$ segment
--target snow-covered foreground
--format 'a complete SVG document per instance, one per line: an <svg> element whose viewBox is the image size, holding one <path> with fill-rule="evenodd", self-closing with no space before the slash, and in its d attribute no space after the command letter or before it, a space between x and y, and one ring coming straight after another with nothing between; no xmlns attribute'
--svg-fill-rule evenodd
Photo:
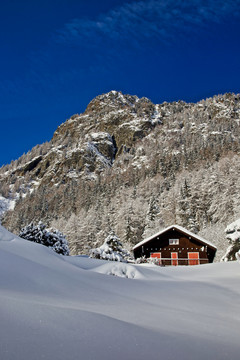
<svg viewBox="0 0 240 360"><path fill-rule="evenodd" d="M204 359L225 359L236 360L240 358L240 264L236 262L205 265L191 267L163 268L153 266L133 265L90 259L82 257L64 257L43 246L19 238L0 227L0 360L38 360L42 359L57 360L137 359L191 360ZM106 273L130 277L111 276Z"/></svg>

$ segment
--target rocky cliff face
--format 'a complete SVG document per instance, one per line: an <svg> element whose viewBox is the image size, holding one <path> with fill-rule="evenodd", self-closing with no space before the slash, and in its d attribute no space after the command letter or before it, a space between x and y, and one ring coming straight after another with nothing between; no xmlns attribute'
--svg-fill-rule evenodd
<svg viewBox="0 0 240 360"><path fill-rule="evenodd" d="M240 166L239 149L240 95L228 94L213 97L195 104L188 104L180 101L155 105L150 100L113 91L107 94L101 95L92 100L83 114L75 115L58 127L50 142L37 146L30 152L0 170L0 203L4 212L3 225L16 232L29 222L41 220L49 225L54 226L67 235L73 253L87 252L89 247L94 247L101 243L110 230L114 230L121 240L130 246L163 227L176 223L201 234L224 250L227 246L223 229L230 222L239 217L240 204L239 199L240 181L238 177ZM15 200L15 209L6 211L7 206L12 206Z"/></svg>

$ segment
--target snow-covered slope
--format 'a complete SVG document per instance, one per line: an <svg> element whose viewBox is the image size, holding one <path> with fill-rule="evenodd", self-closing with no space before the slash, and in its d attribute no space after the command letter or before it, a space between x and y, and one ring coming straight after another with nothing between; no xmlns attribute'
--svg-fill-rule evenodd
<svg viewBox="0 0 240 360"><path fill-rule="evenodd" d="M192 267L162 268L154 266L126 265L81 257L65 257L56 254L44 246L23 240L8 232L0 225L0 360L34 360L45 359L49 360L142 359L211 359L239 359L240 305L240 264L236 262L205 265ZM127 271L135 279L130 279L106 275L106 273L123 274Z"/></svg>

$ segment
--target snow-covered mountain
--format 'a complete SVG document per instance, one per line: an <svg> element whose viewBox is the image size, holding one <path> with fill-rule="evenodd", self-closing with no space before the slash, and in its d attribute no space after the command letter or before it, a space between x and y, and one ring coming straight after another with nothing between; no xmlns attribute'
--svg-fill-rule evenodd
<svg viewBox="0 0 240 360"><path fill-rule="evenodd" d="M113 230L125 245L131 245L171 224L176 223L198 233L215 244L219 248L218 259L222 256L228 245L224 232L226 226L240 216L240 180L238 175L240 170L239 143L240 95L230 94L220 95L196 103L174 102L155 105L148 99L112 91L92 100L83 114L76 114L59 126L50 142L37 146L17 160L0 169L0 193L2 201L0 207L5 213L2 223L9 229L18 233L19 229L32 221L37 222L41 220L49 225L57 228L66 235L70 243L72 253L88 252L89 247L95 247L102 243L109 231ZM6 211L6 204L12 207L15 201L14 211Z"/></svg>
<svg viewBox="0 0 240 360"><path fill-rule="evenodd" d="M143 360L147 358L154 360L193 359L198 360L202 359L239 360L240 298L240 264L236 262L212 264L191 267L171 268L163 268L152 265L132 265L80 257L58 255L47 247L17 237L0 226L0 339L0 360L37 360L41 359L54 360L75 360L80 358L86 360L138 359Z"/></svg>

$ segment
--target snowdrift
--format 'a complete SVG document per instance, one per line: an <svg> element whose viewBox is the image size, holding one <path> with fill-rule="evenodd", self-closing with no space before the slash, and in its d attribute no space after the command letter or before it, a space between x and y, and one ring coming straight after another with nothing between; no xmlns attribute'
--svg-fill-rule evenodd
<svg viewBox="0 0 240 360"><path fill-rule="evenodd" d="M139 359L163 360L180 359L186 360L211 359L239 359L240 349L239 339L240 327L240 264L236 262L204 265L191 267L163 268L147 265L131 265L78 257L64 257L41 245L24 240L10 233L0 225L0 360L36 360L43 359L52 360Z"/></svg>

